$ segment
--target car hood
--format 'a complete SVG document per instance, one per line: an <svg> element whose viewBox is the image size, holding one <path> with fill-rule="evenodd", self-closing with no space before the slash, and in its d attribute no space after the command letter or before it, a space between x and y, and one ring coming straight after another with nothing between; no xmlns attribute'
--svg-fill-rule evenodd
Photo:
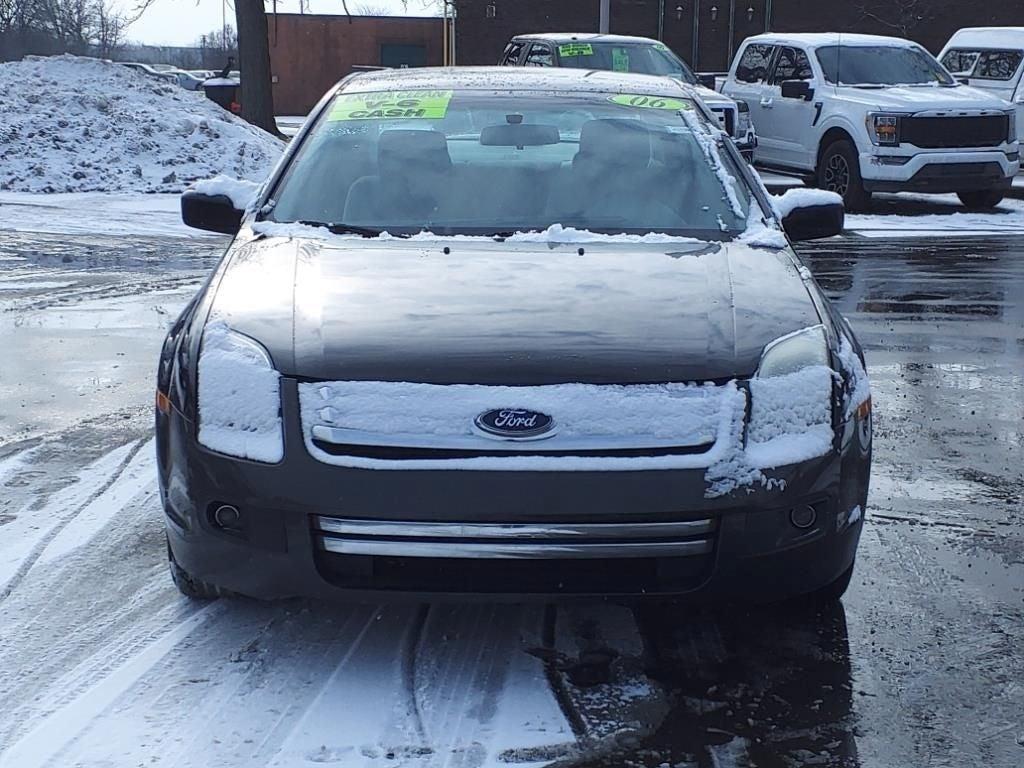
<svg viewBox="0 0 1024 768"><path fill-rule="evenodd" d="M1009 108L1008 104L997 97L976 88L961 85L953 87L923 86L895 86L879 88L858 88L843 86L836 90L837 95L844 100L864 105L874 109L901 112L915 111L976 110L1004 111ZM826 85L822 87L831 90L834 86Z"/></svg>
<svg viewBox="0 0 1024 768"><path fill-rule="evenodd" d="M264 344L282 374L316 380L368 380L509 385L535 385L574 382L633 383L723 380L754 374L764 345L782 335L820 322L813 300L790 252L723 243L677 242L659 245L612 243L573 245L501 242L473 238L440 241L380 240L335 237L328 240L267 238L244 244L229 256L214 297L211 314Z"/></svg>

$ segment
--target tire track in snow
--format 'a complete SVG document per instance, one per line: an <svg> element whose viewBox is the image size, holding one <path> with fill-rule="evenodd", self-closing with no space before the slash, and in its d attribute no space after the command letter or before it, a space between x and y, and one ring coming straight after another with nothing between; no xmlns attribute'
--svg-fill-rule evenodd
<svg viewBox="0 0 1024 768"><path fill-rule="evenodd" d="M51 761L68 745L101 713L115 702L117 698L140 679L175 646L184 640L199 626L223 610L223 605L215 603L202 608L157 639L144 646L110 673L73 700L47 717L0 755L0 768L45 768L56 764Z"/></svg>
<svg viewBox="0 0 1024 768"><path fill-rule="evenodd" d="M147 445L150 441L139 440L130 448L128 452L105 482L70 513L57 522L34 546L4 586L0 591L0 603L7 599L27 575L49 545L74 519L112 487L142 448Z"/></svg>

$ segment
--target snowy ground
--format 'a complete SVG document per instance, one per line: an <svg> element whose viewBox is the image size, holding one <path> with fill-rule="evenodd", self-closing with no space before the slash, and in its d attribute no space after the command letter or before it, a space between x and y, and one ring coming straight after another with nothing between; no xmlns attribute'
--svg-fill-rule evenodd
<svg viewBox="0 0 1024 768"><path fill-rule="evenodd" d="M614 606L336 606L303 601L190 603L176 593L166 573L151 435L152 375L163 330L219 256L224 239L178 237L171 199L55 198L12 207L0 196L4 222L65 232L93 210L107 210L107 234L45 234L8 230L0 238L0 485L0 767L127 768L134 766L478 766L559 764L749 768L753 765L885 768L931 764L1017 768L1024 753L1024 692L1017 671L1024 666L1024 525L1021 376L1024 365L1024 237L877 240L851 235L805 249L808 265L857 330L867 349L876 402L876 459L869 513L854 584L842 608L817 616L622 608ZM157 220L163 237L135 235Z"/></svg>

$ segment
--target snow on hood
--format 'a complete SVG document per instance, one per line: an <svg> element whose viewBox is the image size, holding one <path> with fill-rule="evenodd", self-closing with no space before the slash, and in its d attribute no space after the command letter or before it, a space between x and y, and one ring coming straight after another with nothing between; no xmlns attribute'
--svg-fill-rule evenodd
<svg viewBox="0 0 1024 768"><path fill-rule="evenodd" d="M31 192L180 192L192 181L222 174L237 178L259 181L267 176L283 150L284 144L269 134L230 114L199 92L193 92L121 65L90 58L66 55L53 57L29 57L22 61L0 64L0 190Z"/></svg>

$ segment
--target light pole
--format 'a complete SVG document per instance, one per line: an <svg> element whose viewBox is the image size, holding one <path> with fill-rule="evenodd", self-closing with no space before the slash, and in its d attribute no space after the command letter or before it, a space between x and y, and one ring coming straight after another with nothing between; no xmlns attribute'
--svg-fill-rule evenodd
<svg viewBox="0 0 1024 768"><path fill-rule="evenodd" d="M599 32L606 35L609 31L610 3L610 0L600 0Z"/></svg>

